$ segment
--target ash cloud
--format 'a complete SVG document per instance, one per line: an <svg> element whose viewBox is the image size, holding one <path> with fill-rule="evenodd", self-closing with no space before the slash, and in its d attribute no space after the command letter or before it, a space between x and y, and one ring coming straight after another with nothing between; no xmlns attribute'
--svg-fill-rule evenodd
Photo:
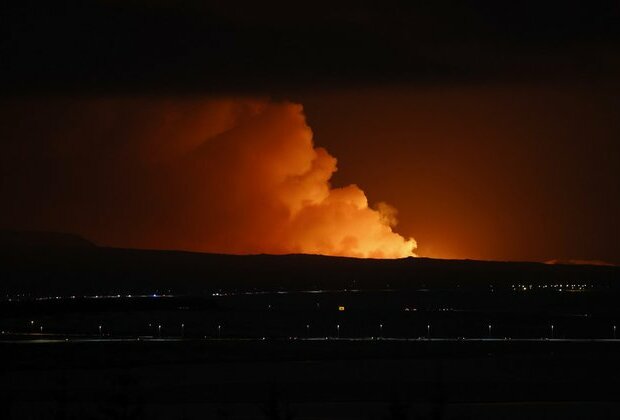
<svg viewBox="0 0 620 420"><path fill-rule="evenodd" d="M336 159L324 149L316 146L300 104L249 99L152 99L136 98L48 100L44 103L27 100L1 107L8 123L0 128L6 151L0 159L3 171L0 192L6 205L0 211L3 226L13 228L69 231L79 233L104 245L243 254L268 253L302 253L375 258L394 258L412 256L417 243L394 232L397 211L383 202L371 208L363 191L355 185L334 189L329 181L336 168Z"/></svg>

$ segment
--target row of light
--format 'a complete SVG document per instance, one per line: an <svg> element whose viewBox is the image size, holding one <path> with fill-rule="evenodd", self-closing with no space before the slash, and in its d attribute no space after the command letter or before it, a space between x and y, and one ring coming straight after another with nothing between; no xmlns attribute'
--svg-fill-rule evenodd
<svg viewBox="0 0 620 420"><path fill-rule="evenodd" d="M588 284L540 284L536 285L528 284L512 284L511 287L514 290L521 290L525 291L535 289L555 289L560 291L565 290L584 290L589 288L593 288L595 286Z"/></svg>
<svg viewBox="0 0 620 420"><path fill-rule="evenodd" d="M381 323L378 324L379 330L379 336L382 336L383 332L383 326L385 326ZM99 324L98 327L99 336L103 336L103 325ZM553 338L555 328L554 323L550 325L551 338ZM222 326L220 323L217 327L218 339L221 335ZM157 328L158 334L161 338L162 325L158 323ZM427 336L430 337L431 331L431 324L427 324ZM613 325L613 338L616 339L617 327L616 325ZM336 331L338 338L340 335L340 324L336 324ZM489 338L492 334L492 324L488 324L488 330ZM311 325L306 323L306 332L309 336ZM185 330L185 324L181 323L182 336L184 336ZM43 333L43 327L42 324L39 328L41 333ZM34 327L34 321L30 321L31 327ZM149 328L153 327L153 323L148 323Z"/></svg>

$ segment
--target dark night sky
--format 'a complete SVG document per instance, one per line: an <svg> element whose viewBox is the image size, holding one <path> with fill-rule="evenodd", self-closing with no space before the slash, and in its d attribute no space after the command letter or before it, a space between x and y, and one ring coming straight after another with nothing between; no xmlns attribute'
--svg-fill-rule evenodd
<svg viewBox="0 0 620 420"><path fill-rule="evenodd" d="M98 1L36 2L26 1L4 2L2 43L3 91L96 91L165 92L258 91L290 93L290 89L304 87L340 88L346 85L410 83L419 85L473 83L512 80L587 79L616 76L618 67L617 49L619 38L620 5L615 1L583 2L555 2L523 1L509 5L488 1L462 2L458 1L382 2L366 5L351 1L339 2L318 1L306 3L170 1Z"/></svg>
<svg viewBox="0 0 620 420"><path fill-rule="evenodd" d="M3 4L0 55L2 103L1 140L9 146L3 163L2 201L28 203L29 208L0 212L0 226L11 228L55 228L65 226L38 216L50 211L51 198L33 211L33 202L49 188L42 180L50 156L34 159L28 145L39 148L71 131L71 107L60 119L49 110L70 98L79 98L79 104L104 98L166 98L259 96L302 103L316 143L338 158L339 170L332 182L337 186L357 183L372 202L387 201L399 210L398 232L419 242L418 254L440 257L524 260L575 259L603 260L620 263L620 194L620 76L620 3L612 1L586 2L465 2L453 1L411 2L405 5L383 1L363 6L355 2L293 2L103 1L49 2L16 1ZM54 212L72 211L69 204L54 201ZM56 133L46 138L47 128Z"/></svg>

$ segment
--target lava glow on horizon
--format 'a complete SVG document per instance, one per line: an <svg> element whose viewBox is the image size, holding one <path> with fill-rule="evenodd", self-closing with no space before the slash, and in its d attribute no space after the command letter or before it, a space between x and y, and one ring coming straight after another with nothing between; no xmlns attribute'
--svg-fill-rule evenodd
<svg viewBox="0 0 620 420"><path fill-rule="evenodd" d="M415 255L416 242L394 232L397 210L382 202L371 208L364 192L356 184L334 189L329 181L336 169L336 159L324 149L314 145L312 132L307 124L301 104L250 99L180 99L168 100L137 98L109 99L68 99L51 104L31 130L47 129L30 137L45 139L39 143L20 145L6 155L7 163L25 161L20 155L26 148L38 170L15 165L13 172L21 178L10 193L16 206L4 217L11 225L29 229L56 230L80 233L100 244L123 247L174 249L233 254L278 254L303 253L368 258L401 258Z"/></svg>

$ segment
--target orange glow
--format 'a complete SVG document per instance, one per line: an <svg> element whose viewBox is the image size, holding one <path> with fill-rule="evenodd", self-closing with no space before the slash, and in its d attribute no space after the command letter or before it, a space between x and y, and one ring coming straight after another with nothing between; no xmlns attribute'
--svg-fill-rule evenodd
<svg viewBox="0 0 620 420"><path fill-rule="evenodd" d="M618 87L604 82L600 86L530 85L497 85L424 88L397 85L347 89L301 91L290 95L304 105L252 99L180 96L66 97L13 98L0 102L2 151L0 155L0 228L75 232L103 245L194 250L227 253L313 253L367 257L428 256L438 258L547 261L553 259L600 260L618 264L620 154L618 150ZM399 209L399 225L392 207L377 203L384 200Z"/></svg>
<svg viewBox="0 0 620 420"><path fill-rule="evenodd" d="M394 232L396 210L383 202L371 207L364 192L356 184L334 189L329 182L336 169L336 159L325 150L315 145L301 105L258 100L232 99L202 100L106 99L78 101L53 107L66 110L53 121L59 132L41 134L53 145L46 158L54 161L56 183L49 187L48 211L38 216L37 226L22 212L16 216L30 221L28 228L77 232L99 243L113 246L189 250L220 253L248 254L267 253L273 254L302 253L357 257L396 258L412 256L417 243ZM27 213L41 206L27 205Z"/></svg>
<svg viewBox="0 0 620 420"><path fill-rule="evenodd" d="M417 255L438 258L545 261L554 258L597 259L614 262L618 261L618 170L620 162L617 144L617 101L611 102L609 92L619 92L616 85L578 88L559 85L499 85L426 88L399 86L338 90L300 95L316 137L339 158L341 169L334 177L335 184L359 183L369 197L380 197L400 210L399 232L405 236L413 235L418 241Z"/></svg>

